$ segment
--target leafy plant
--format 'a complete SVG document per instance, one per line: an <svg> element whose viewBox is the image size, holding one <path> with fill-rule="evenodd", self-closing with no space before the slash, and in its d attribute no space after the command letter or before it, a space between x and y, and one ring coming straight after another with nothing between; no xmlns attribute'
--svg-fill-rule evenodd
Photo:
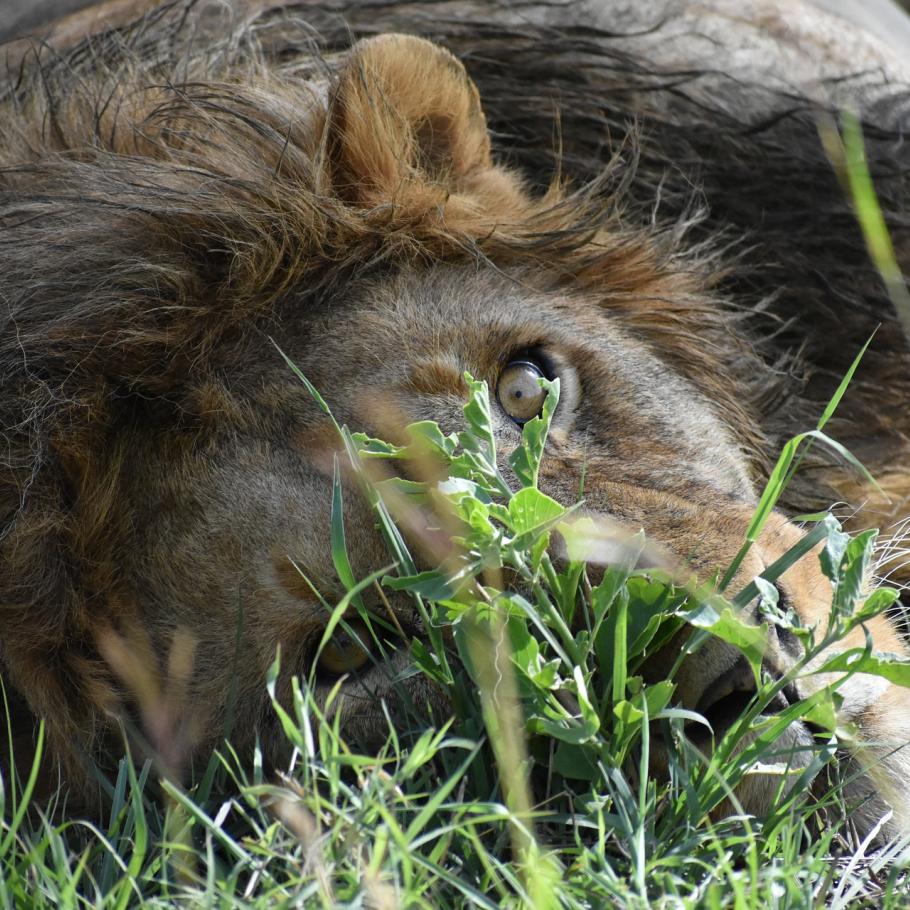
<svg viewBox="0 0 910 910"><path fill-rule="evenodd" d="M334 566L349 592L328 611L322 645L355 614L365 621L381 655L396 646L386 621L367 612L363 592L370 586L411 598L423 619L425 635L407 643L414 672L428 675L448 696L449 717L428 717L424 705L410 705L407 724L388 722L388 739L379 752L361 752L346 741L332 703L341 696L340 684L321 702L310 680L294 680L290 705L277 699L278 657L266 683L293 757L280 775L265 774L261 755L239 756L227 745L190 791L165 778L162 797L149 794L152 766L122 761L107 823L57 822L30 803L40 759L1 790L0 907L401 907L712 907L904 906L910 894L900 842L877 846L850 842L836 750L849 732L836 728L837 682L776 713L766 712L781 690L801 674L865 672L910 685L908 662L864 647L830 651L847 633L894 603L894 590L862 591L876 539L872 531L850 538L830 515L813 516L808 541L823 544L820 566L832 584L832 611L825 627L806 628L778 602L773 580L798 558L813 558L805 541L732 598L663 569L643 569L653 552L647 541L557 503L536 487L559 387L551 382L542 415L525 425L521 444L500 469L486 385L470 378L464 430L447 436L429 421L409 426L406 445L396 446L337 427L345 458L371 503L390 552L388 568L357 580L346 553L341 459L334 481L331 543ZM708 752L693 744L707 719L674 705L674 678L648 681L641 671L648 657L688 626L691 631L680 661L714 634L743 652L757 677L756 695ZM802 643L804 653L782 680L762 677L761 657L770 625L784 627ZM737 810L736 786L757 769L779 775L773 813L759 820ZM818 731L800 758L776 746L782 728L801 719ZM786 449L771 485L785 483L801 452L799 443ZM760 598L762 623L744 622L741 606ZM587 562L607 541L613 557L606 567ZM651 767L658 737L665 757L662 774ZM811 782L828 778L831 784L813 796Z"/></svg>
<svg viewBox="0 0 910 910"><path fill-rule="evenodd" d="M548 906L555 869L560 879L573 867L629 877L638 900L653 900L661 871L687 869L694 879L703 874L706 857L692 846L711 844L717 832L763 824L765 844L775 844L798 823L804 848L812 813L825 808L812 802L810 784L835 759L840 735L836 721L837 690L854 671L874 673L910 685L910 664L895 656L873 655L871 645L821 658L850 631L894 604L897 592L884 587L862 600L875 540L874 531L850 538L831 515L818 516L807 538L729 602L715 590L681 585L664 571L634 569L648 549L642 536L620 537L537 490L537 476L559 391L558 382L541 381L549 393L542 414L524 426L521 445L509 456L510 479L500 471L486 385L466 375L470 398L465 408L466 430L446 436L431 422L409 426L409 445L396 446L339 428L352 462L377 507L379 523L400 554L404 543L391 518L419 508L447 532L455 545L440 567L418 573L409 553L403 572L381 579L386 587L413 595L431 629L450 628L459 660L455 663L437 635L432 649L413 641L413 661L447 690L456 712L456 729L477 736L476 717L483 718L490 765L495 764L512 820L513 846L523 872L523 887L534 906ZM647 683L639 672L646 659L670 641L685 624L695 630L674 669L712 634L743 651L759 683L751 704L705 756L686 737L687 723L711 727L703 717L673 705L673 679ZM823 540L821 565L833 588L833 608L826 628L803 628L794 613L780 610L772 581ZM735 787L759 767L781 773L774 815L758 823L742 819L714 825L710 816L726 799L736 805ZM750 544L799 461L799 444L817 439L852 457L821 432L855 370L855 363L815 430L786 446L745 544ZM761 678L761 661L770 622L785 627L803 644L804 654L782 679ZM767 708L800 675L844 670L839 680L781 711L765 714ZM819 731L804 757L776 754L775 745L784 729L802 719ZM411 459L424 462L421 475L446 477L443 481L418 483L391 476L379 481L371 462L397 463ZM621 555L592 585L583 556L607 534ZM663 725L663 743L673 745L666 781L654 779L649 764L652 731ZM765 623L757 626L743 621L741 607L760 596ZM734 866L762 842L742 836ZM540 864L544 844L555 840L574 844L549 853L549 864ZM554 536L563 541L564 559L552 558Z"/></svg>

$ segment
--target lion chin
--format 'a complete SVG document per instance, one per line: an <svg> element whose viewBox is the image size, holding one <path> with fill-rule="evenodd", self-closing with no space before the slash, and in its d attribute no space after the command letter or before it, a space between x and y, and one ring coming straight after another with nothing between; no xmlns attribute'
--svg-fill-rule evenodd
<svg viewBox="0 0 910 910"><path fill-rule="evenodd" d="M584 186L512 169L492 151L517 107L492 76L483 92L498 125L492 135L478 89L455 54L417 36L384 34L318 55L297 20L268 18L210 33L202 46L182 17L163 15L91 49L25 63L17 82L0 95L0 221L3 243L0 379L3 451L0 484L0 668L14 704L17 751L28 758L35 717L45 720L51 754L64 780L90 794L90 765L109 769L122 749L119 724L124 718L143 729L176 773L219 743L230 715L232 740L240 751L260 740L274 762L282 749L263 681L280 645L279 696L288 697L291 676L308 670L326 615L303 574L328 598L342 593L329 550L335 439L329 420L284 364L271 338L327 398L338 421L380 437L396 422L432 419L448 431L460 426L467 370L495 391L493 419L503 462L518 443L536 376L560 379L562 392L540 478L541 490L570 506L583 486L586 509L648 535L703 580L731 564L741 545L773 447L793 429L780 415L789 408L802 421L855 336L834 341L818 377L796 379L797 360L782 362L760 331L776 297L731 299L722 243L687 239L692 211L666 226L630 194L657 192L670 163L643 160L640 181L622 153L607 162L607 128L591 119L592 183ZM893 811L889 830L910 832L910 693L860 675L843 686L842 721L857 725L856 792L866 828ZM738 652L713 640L677 673L679 704L704 713L720 733L754 691ZM344 683L347 725L367 740L386 725L377 701L395 702L395 672L374 668ZM349 558L359 578L388 563L369 508L350 483L344 508ZM790 567L777 584L805 626L825 621L831 588L811 556ZM800 540L802 531L776 512L731 583L738 590ZM892 490L907 482L896 469L906 437L892 408L893 430L864 416L872 462L892 465ZM777 778L751 774L727 809L766 815L779 792ZM891 622L879 616L840 644L909 654ZM820 508L832 499L832 466L819 461L797 494ZM776 632L764 658L770 673L785 673L799 654L784 632ZM784 318L769 335L811 357L831 339L809 344ZM812 734L796 723L777 744L798 768ZM655 679L668 671L683 644L679 640L647 665ZM439 701L431 685L410 680L416 700ZM419 630L418 620L402 608L396 620L407 635ZM579 144L566 150L566 167L590 154ZM812 694L804 681L782 701ZM326 666L320 694L335 682Z"/></svg>

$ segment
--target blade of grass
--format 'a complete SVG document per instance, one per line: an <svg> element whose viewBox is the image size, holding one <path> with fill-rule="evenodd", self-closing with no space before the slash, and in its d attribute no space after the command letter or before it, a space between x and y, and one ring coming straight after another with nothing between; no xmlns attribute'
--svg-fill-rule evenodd
<svg viewBox="0 0 910 910"><path fill-rule="evenodd" d="M877 195L867 160L861 122L853 112L843 111L840 118L840 134L833 125L822 124L822 138L828 153L844 183L853 203L855 213L863 234L870 257L881 275L906 335L910 338L910 295L896 257L892 240Z"/></svg>

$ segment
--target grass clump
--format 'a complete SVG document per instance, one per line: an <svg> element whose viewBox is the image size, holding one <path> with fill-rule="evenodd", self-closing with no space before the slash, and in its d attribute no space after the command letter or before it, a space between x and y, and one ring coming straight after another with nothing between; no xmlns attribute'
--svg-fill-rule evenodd
<svg viewBox="0 0 910 910"><path fill-rule="evenodd" d="M337 428L345 451L389 545L390 569L356 580L346 554L340 467L333 488L332 556L349 594L328 611L323 646L337 628L370 629L370 651L409 647L412 673L424 673L446 697L446 714L421 704L398 704L383 748L367 752L346 741L336 708L343 686L318 703L313 680L295 680L290 705L275 699L280 657L265 682L291 750L287 768L265 773L261 755L239 756L226 744L200 782L188 790L165 778L162 797L151 793L152 766L122 761L105 823L68 820L30 805L31 769L2 786L0 907L343 907L720 908L906 906L910 894L901 842L858 841L851 835L837 754L843 735L836 722L838 682L773 714L764 711L798 675L833 670L879 674L910 685L910 663L865 647L822 658L831 645L897 601L894 589L863 591L875 545L874 531L849 537L830 514L812 516L812 529L801 544L728 599L718 586L700 587L668 568L641 568L662 561L641 535L628 535L558 503L537 488L538 473L559 389L551 382L542 414L526 424L505 476L499 467L487 386L466 376L470 391L463 432L446 435L430 421L411 425L403 447ZM645 680L646 660L688 625L692 630L676 666L713 634L744 653L756 678L756 694L711 750L695 747L692 735L707 719L674 705L674 679ZM806 628L777 601L774 579L820 544L822 569L832 584L832 611L825 627ZM815 429L785 448L743 547L751 545L808 443L829 441L822 431L850 376ZM423 637L396 645L389 622L363 606L369 586L411 600L422 618ZM805 652L783 679L764 676L762 657L770 624L786 626ZM771 814L754 819L738 805L736 786L759 770L779 779ZM782 730L801 719L817 732L799 754L776 745ZM745 623L740 607L761 598L763 623ZM437 568L421 572L407 539L424 548ZM588 564L608 546L609 565Z"/></svg>

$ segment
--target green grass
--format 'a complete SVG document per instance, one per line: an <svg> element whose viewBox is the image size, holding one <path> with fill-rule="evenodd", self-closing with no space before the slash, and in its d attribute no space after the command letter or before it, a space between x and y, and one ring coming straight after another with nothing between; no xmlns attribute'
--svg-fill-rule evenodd
<svg viewBox="0 0 910 910"><path fill-rule="evenodd" d="M404 704L381 750L361 751L313 697L313 679L296 680L291 705L274 700L280 654L264 683L292 752L280 773L264 773L261 754L237 755L226 743L192 788L164 779L152 765L121 761L108 816L93 823L32 804L31 791L41 758L1 783L0 908L250 907L479 908L717 908L906 907L910 902L904 843L859 843L845 822L853 808L843 797L834 687L767 717L761 711L820 653L897 600L891 588L863 591L875 548L875 533L847 536L830 514L808 516L806 540L742 591L729 590L738 566L811 445L826 445L863 470L824 430L853 374L854 365L814 428L788 443L773 471L737 559L715 587L697 585L667 571L632 568L648 560L650 545L561 506L537 489L538 469L559 389L550 382L544 413L524 426L522 446L509 458L517 485L499 471L487 386L467 378L471 391L462 432L447 436L429 421L411 426L408 446L398 447L337 427L342 453L358 476L389 549L389 567L371 578L356 579L347 556L340 466L334 482L331 545L335 570L349 592L339 604L328 604L323 646L356 615L372 632L371 651L408 647L414 673L427 674L448 697L451 709L440 717L421 704ZM759 681L756 697L709 755L693 747L688 732L703 719L674 705L673 679L645 684L642 663L685 625L693 629L685 652L692 654L713 634L745 653ZM816 545L833 591L828 624L809 629L777 602L773 580ZM397 642L385 619L366 610L363 591L377 587L412 599L426 630L421 640ZM451 540L434 571L421 571L399 527L415 508L432 515ZM736 809L735 787L758 765L775 766L781 783L772 814L758 819ZM769 626L783 624L802 642L804 654L784 680L763 677L760 661ZM818 734L798 766L774 747L781 728L800 719L811 721ZM848 673L876 672L910 685L909 662L855 648ZM395 468L402 458L432 466L449 479L435 484L402 480ZM584 562L607 537L620 555L601 573ZM650 774L656 736L670 744L667 775ZM740 607L762 600L762 625L743 623ZM564 542L565 559L552 557L555 535ZM328 416L330 408L298 372ZM733 813L711 815L727 799ZM344 697L338 685L328 701Z"/></svg>
<svg viewBox="0 0 910 910"><path fill-rule="evenodd" d="M847 537L831 516L816 516L808 540L825 542L823 566L832 583L834 608L827 628L804 629L774 603L773 586L760 580L728 601L711 589L675 585L666 572L633 570L647 544L638 536L623 541L628 559L608 568L595 584L580 557L605 533L590 518L579 518L536 489L537 470L559 386L552 383L543 416L525 425L523 445L510 459L522 488L512 491L498 468L487 389L470 379L465 432L445 437L431 422L412 426L409 446L400 448L338 428L346 450L358 470L398 569L382 576L383 587L411 595L433 633L411 645L415 670L430 675L450 697L453 716L444 720L415 704L378 753L360 754L314 700L307 680L298 681L291 706L272 701L294 756L282 774L264 776L260 755L238 756L226 745L201 783L188 793L165 779L163 798L150 792L150 769L122 761L110 813L103 823L44 820L24 789L5 782L0 847L0 907L140 907L727 907L906 906L910 893L898 844L874 847L855 843L841 823L849 811L839 796L833 692L827 690L766 719L760 714L786 680L761 679L760 658L767 627L744 624L736 605L762 595L767 621L788 624L804 643L805 655L789 676L796 677L813 656L895 600L895 592L883 587L861 602L858 580L867 574L875 534ZM644 658L686 623L695 628L689 651L713 633L743 650L761 681L756 699L709 756L697 751L683 734L696 716L674 707L672 681L645 685L638 672ZM433 511L457 541L440 569L419 573L393 517L416 505ZM761 820L738 814L713 822L710 814L758 762L782 766L780 793L772 815ZM350 585L349 595L332 610L324 638L359 611L385 649L392 646L379 618L366 613L359 594L376 579L354 580L345 550L342 489L336 473L332 543L336 571ZM821 729L805 768L790 767L772 746L781 728L802 716ZM404 458L442 463L450 479L436 486L380 476L374 467ZM787 446L762 502L774 503L806 444L818 439L829 408L816 431ZM649 775L649 753L656 730L673 746L668 780ZM765 571L769 583L796 558L809 558L803 546ZM567 559L554 563L548 547L556 530L567 542ZM910 681L910 665L883 657L889 674ZM828 774L833 784L821 798L810 796L809 782ZM854 668L876 672L876 656L860 651ZM274 696L278 658L265 685ZM743 749L743 735L760 733Z"/></svg>

